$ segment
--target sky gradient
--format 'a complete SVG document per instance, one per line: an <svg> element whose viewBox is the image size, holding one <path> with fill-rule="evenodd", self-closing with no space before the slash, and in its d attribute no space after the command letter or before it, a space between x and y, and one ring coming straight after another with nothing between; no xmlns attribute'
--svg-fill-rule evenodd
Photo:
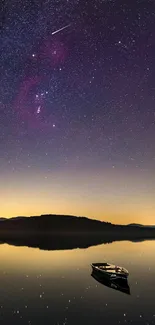
<svg viewBox="0 0 155 325"><path fill-rule="evenodd" d="M0 51L1 64L0 73L0 217L7 217L23 215L29 216L48 213L80 215L117 223L141 222L147 224L155 224L155 143L155 62L154 58L155 48L155 1L136 0L133 2L117 0L102 1L104 0L84 1L80 0L26 1L24 7L21 1L10 2L5 0L2 6L2 23L0 27L1 46Z"/></svg>

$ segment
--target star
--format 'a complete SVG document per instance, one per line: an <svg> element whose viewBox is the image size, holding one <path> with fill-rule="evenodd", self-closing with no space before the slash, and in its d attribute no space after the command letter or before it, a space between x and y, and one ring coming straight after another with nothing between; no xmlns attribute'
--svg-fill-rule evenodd
<svg viewBox="0 0 155 325"><path fill-rule="evenodd" d="M38 115L41 111L41 106L38 106L37 111L37 113Z"/></svg>

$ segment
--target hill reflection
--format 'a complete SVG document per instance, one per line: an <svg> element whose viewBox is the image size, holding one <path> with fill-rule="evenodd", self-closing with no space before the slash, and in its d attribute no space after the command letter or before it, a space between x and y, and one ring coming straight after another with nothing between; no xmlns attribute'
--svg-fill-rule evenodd
<svg viewBox="0 0 155 325"><path fill-rule="evenodd" d="M62 235L58 234L56 235L48 236L42 235L31 237L33 236L27 237L28 236L19 237L5 238L1 239L0 244L7 244L17 246L25 246L33 248L38 248L41 250L68 250L80 248L82 249L103 244L109 244L116 241L121 241L128 240L134 242L139 242L147 240L149 238L139 238L135 239L128 237L130 236L125 236L121 238L118 236L109 236L105 234L99 235L80 234L68 235ZM150 237L149 240L151 239Z"/></svg>

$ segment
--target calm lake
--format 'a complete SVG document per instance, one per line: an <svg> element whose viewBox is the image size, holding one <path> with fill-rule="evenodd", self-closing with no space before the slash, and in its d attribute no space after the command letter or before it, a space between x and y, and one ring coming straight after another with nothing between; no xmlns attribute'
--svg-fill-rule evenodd
<svg viewBox="0 0 155 325"><path fill-rule="evenodd" d="M109 244L105 244L84 249L79 249L59 251L45 251L34 248L20 247L10 246L6 244L0 244L0 324L8 325L25 324L43 325L47 324L54 325L59 325L66 324L72 325L121 324L147 325L151 324L155 324L155 241L147 241L136 243L125 241ZM131 295L129 295L105 286L96 281L91 275L91 269L90 264L93 262L104 262L104 261L123 266L128 269L129 273L128 283L130 287Z"/></svg>

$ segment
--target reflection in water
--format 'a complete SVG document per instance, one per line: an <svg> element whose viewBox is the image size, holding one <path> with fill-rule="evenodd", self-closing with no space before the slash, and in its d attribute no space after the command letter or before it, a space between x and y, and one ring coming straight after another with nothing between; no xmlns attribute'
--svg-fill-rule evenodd
<svg viewBox="0 0 155 325"><path fill-rule="evenodd" d="M133 241L133 240L129 235L129 239L125 237L121 239L114 236L112 237L108 235L104 234L91 235L91 234L84 235L78 234L74 235L62 234L60 235L50 235L36 236L38 235L28 237L26 236L14 238L10 239L6 238L0 241L0 244L7 244L17 246L25 246L34 248L38 248L42 250L69 250L79 248L88 248L92 246L104 244L109 244L118 241L126 241L128 240ZM145 241L148 239L146 238L140 238L136 240L134 240L134 242L138 242Z"/></svg>
<svg viewBox="0 0 155 325"><path fill-rule="evenodd" d="M155 241L151 241L136 243L127 242L116 242L111 244L96 246L85 249L50 251L45 251L33 248L21 247L17 247L5 244L0 245L0 282L1 286L0 297L0 323L6 325L65 325L96 325L100 324L113 325L121 325L125 324L136 325L150 325L155 324L154 300L155 292L154 261ZM123 265L129 272L129 284L132 294L122 294L122 290L110 290L107 285L103 285L97 280L90 276L91 269L90 265L93 261L108 261L113 264Z"/></svg>
<svg viewBox="0 0 155 325"><path fill-rule="evenodd" d="M91 275L92 277L100 283L108 287L122 292L130 295L130 288L128 284L128 281L124 279L116 279L111 280L102 276L100 276L100 275L96 273L98 272L93 271Z"/></svg>

